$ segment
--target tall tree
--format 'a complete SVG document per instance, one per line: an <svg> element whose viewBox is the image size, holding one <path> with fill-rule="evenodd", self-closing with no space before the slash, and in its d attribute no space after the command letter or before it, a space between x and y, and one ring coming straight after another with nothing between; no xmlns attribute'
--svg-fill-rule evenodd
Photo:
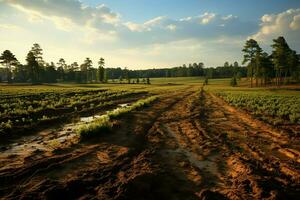
<svg viewBox="0 0 300 200"><path fill-rule="evenodd" d="M6 50L1 54L0 59L0 63L6 66L7 76L7 80L8 82L12 82L12 72L11 67L12 65L16 65L18 62L15 56L11 51L7 50Z"/></svg>
<svg viewBox="0 0 300 200"><path fill-rule="evenodd" d="M39 65L37 61L35 56L34 56L33 52L30 51L27 55L26 59L27 63L26 67L27 75L28 79L33 83L41 82L40 81L40 72Z"/></svg>
<svg viewBox="0 0 300 200"><path fill-rule="evenodd" d="M224 67L229 67L229 63L227 61L224 63Z"/></svg>
<svg viewBox="0 0 300 200"><path fill-rule="evenodd" d="M70 65L69 70L69 80L74 81L75 81L76 77L76 73L79 69L79 66L77 62L74 62Z"/></svg>
<svg viewBox="0 0 300 200"><path fill-rule="evenodd" d="M98 78L99 82L104 82L105 80L105 72L104 65L105 67L105 62L104 58L101 57L98 62Z"/></svg>
<svg viewBox="0 0 300 200"><path fill-rule="evenodd" d="M46 64L45 69L45 73L46 71L47 76L46 76L44 81L48 83L55 83L57 79L57 72L55 66L53 62L49 63L51 64Z"/></svg>
<svg viewBox="0 0 300 200"><path fill-rule="evenodd" d="M62 81L65 81L66 79L67 70L67 66L66 61L62 58L61 57L57 63L58 78Z"/></svg>
<svg viewBox="0 0 300 200"><path fill-rule="evenodd" d="M297 80L299 71L298 66L299 68L299 58L296 51L292 50L288 53L288 72L291 77L295 80Z"/></svg>
<svg viewBox="0 0 300 200"><path fill-rule="evenodd" d="M274 67L275 65L276 77L276 84L278 85L282 83L283 81L282 82L283 73L286 80L286 78L289 70L288 59L289 55L291 50L288 45L284 37L281 36L276 39L273 40L274 43L271 45L273 49L272 55L273 61Z"/></svg>
<svg viewBox="0 0 300 200"><path fill-rule="evenodd" d="M258 84L259 79L262 80L262 57L263 51L258 45L258 47L255 54L255 65L254 69L253 73L254 72L256 86L257 88Z"/></svg>
<svg viewBox="0 0 300 200"><path fill-rule="evenodd" d="M261 67L260 66L261 81L261 86L263 81L264 86L266 86L272 76L273 66L272 62L269 55L265 52L264 51L261 55L259 63Z"/></svg>
<svg viewBox="0 0 300 200"><path fill-rule="evenodd" d="M43 54L43 51L40 45L36 43L35 43L31 49L31 51L35 57L35 59L41 67L42 66L44 65L43 56L42 58Z"/></svg>
<svg viewBox="0 0 300 200"><path fill-rule="evenodd" d="M243 64L247 64L248 72L248 76L250 76L251 86L252 88L253 84L253 77L255 74L256 67L257 61L256 63L257 56L260 54L257 52L261 52L261 49L258 44L254 39L251 39L247 40L243 50L244 54Z"/></svg>
<svg viewBox="0 0 300 200"><path fill-rule="evenodd" d="M13 73L14 81L17 82L22 82L20 83L24 82L22 83L26 82L26 67L23 65L19 63L15 66L15 70L14 68Z"/></svg>
<svg viewBox="0 0 300 200"><path fill-rule="evenodd" d="M91 81L91 77L92 77L91 73L92 61L91 59L87 57L84 62L83 64L84 66L85 71L86 69L86 80L87 82Z"/></svg>

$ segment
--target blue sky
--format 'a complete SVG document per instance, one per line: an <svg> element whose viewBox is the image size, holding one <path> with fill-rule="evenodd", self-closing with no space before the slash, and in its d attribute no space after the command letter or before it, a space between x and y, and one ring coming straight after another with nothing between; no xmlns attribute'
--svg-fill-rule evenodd
<svg viewBox="0 0 300 200"><path fill-rule="evenodd" d="M187 16L191 16L199 15L199 13L209 12L213 12L226 15L227 14L239 15L242 19L255 21L259 20L261 16L267 13L278 13L293 8L300 7L300 0L156 0L152 1L148 0L83 0L81 1L88 5L95 6L103 3L114 10L118 11L126 20L141 22L155 17L156 16L166 15L172 18L182 18Z"/></svg>
<svg viewBox="0 0 300 200"><path fill-rule="evenodd" d="M271 51L270 46L273 39L279 36L284 36L293 49L300 51L300 0L187 0L158 0L154 1L144 0L51 0L44 1L40 0L0 0L0 47L0 51L9 49L16 54L20 61L24 62L26 55L32 44L37 42L44 48L44 60L56 62L61 57L65 58L69 63L75 61L81 64L86 57L90 57L95 63L101 57L105 57L108 67L127 67L133 69L140 68L171 67L194 62L204 62L206 66L216 66L221 65L226 61L232 62L236 61L241 62L242 58L241 50L246 40L250 38L255 38L267 52Z"/></svg>

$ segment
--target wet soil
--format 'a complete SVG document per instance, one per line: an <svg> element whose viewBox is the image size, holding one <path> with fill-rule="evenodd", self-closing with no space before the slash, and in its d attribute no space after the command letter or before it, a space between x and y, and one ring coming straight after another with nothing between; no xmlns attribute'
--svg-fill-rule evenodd
<svg viewBox="0 0 300 200"><path fill-rule="evenodd" d="M21 141L16 145L20 150L12 151L11 147L2 147L0 159L0 196L4 199L145 199L283 199L297 199L300 194L300 147L299 138L290 139L284 130L280 130L256 119L240 110L233 108L214 95L206 92L195 86L191 86L183 89L173 90L160 96L158 101L149 107L135 111L114 122L114 127L111 133L99 133L99 137L83 142L79 142L72 138L72 129L67 126L61 130L44 130L44 135L38 135L39 139L35 137ZM51 137L57 140L57 135L67 135L63 139L53 143L53 149L42 143L51 141ZM37 141L35 147L26 148L26 141Z"/></svg>

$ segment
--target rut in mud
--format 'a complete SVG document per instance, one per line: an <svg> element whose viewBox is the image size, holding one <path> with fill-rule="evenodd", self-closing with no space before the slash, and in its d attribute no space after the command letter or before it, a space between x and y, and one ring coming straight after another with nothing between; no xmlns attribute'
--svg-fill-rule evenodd
<svg viewBox="0 0 300 200"><path fill-rule="evenodd" d="M163 165L173 172L173 176L183 180L186 179L194 184L187 184L187 190L192 190L197 198L234 199L296 199L299 195L299 183L300 179L299 166L299 141L289 141L285 134L261 122L257 121L246 114L238 111L224 103L223 101L211 94L202 92L199 100L196 95L178 104L172 109L163 114L152 133L153 141L160 141L163 145L158 154L158 160L164 161Z"/></svg>
<svg viewBox="0 0 300 200"><path fill-rule="evenodd" d="M22 163L0 171L0 197L11 199L39 198L50 199L199 199L296 199L300 192L299 188L300 174L299 140L290 141L283 132L261 122L255 120L246 114L231 107L215 96L196 87L189 87L182 90L175 90L161 96L158 101L148 108L131 113L115 123L115 127L112 133L103 134L97 138L84 143L77 143L53 152L48 156L35 156Z"/></svg>

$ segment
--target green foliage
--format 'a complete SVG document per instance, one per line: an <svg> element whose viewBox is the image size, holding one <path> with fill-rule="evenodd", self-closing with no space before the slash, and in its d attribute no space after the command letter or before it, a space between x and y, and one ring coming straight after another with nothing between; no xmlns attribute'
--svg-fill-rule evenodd
<svg viewBox="0 0 300 200"><path fill-rule="evenodd" d="M2 134L6 134L10 132L12 130L13 124L9 119L7 122L1 122L0 125L0 135Z"/></svg>
<svg viewBox="0 0 300 200"><path fill-rule="evenodd" d="M8 50L6 50L1 54L0 59L0 64L2 64L6 66L6 72L7 82L12 82L12 73L11 66L13 65L17 65L18 62L14 54L10 53L12 52Z"/></svg>
<svg viewBox="0 0 300 200"><path fill-rule="evenodd" d="M77 131L80 135L80 137L82 140L88 138L89 138L97 134L102 132L106 132L110 131L113 125L112 124L108 115L104 115L102 116L91 123L89 124L80 126L78 130Z"/></svg>
<svg viewBox="0 0 300 200"><path fill-rule="evenodd" d="M98 68L98 80L101 82L106 82L107 80L107 74L105 72L104 65L105 67L105 62L104 58L100 58L100 60L98 62L99 67Z"/></svg>
<svg viewBox="0 0 300 200"><path fill-rule="evenodd" d="M107 132L110 131L113 126L112 119L115 119L125 114L142 107L147 106L152 102L156 100L158 96L154 96L139 100L138 101L127 107L122 108L118 108L114 110L110 111L88 124L80 126L77 131L79 135L80 133L80 138L83 139L89 138L103 132Z"/></svg>
<svg viewBox="0 0 300 200"><path fill-rule="evenodd" d="M217 92L217 94L230 104L237 107L244 109L257 115L267 116L276 119L289 121L291 123L296 123L300 124L300 97L295 95L287 95L265 94L262 92L247 92L249 93L234 91L236 92Z"/></svg>
<svg viewBox="0 0 300 200"><path fill-rule="evenodd" d="M114 100L125 98L131 95L140 93L140 92L116 90L117 91L102 90L91 90L73 89L69 91L61 90L52 93L50 90L44 90L47 92L43 92L29 93L14 93L0 96L0 120L5 121L9 120L15 124L13 125L23 126L27 126L34 122L38 123L39 122L63 118L67 115L75 114L73 112L92 111L102 108L106 106L112 105ZM4 130L5 126L3 124L0 128ZM29 119L31 120L29 124Z"/></svg>

